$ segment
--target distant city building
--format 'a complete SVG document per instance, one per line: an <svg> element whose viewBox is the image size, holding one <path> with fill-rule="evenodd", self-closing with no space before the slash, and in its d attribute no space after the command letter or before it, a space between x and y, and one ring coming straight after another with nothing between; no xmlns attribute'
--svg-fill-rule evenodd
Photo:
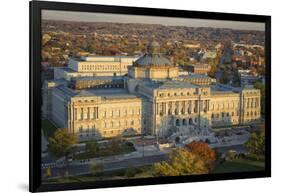
<svg viewBox="0 0 281 193"><path fill-rule="evenodd" d="M204 54L202 59L205 59L203 60L208 59L215 59L217 57L217 53L216 50L209 50L211 51L206 51Z"/></svg>
<svg viewBox="0 0 281 193"><path fill-rule="evenodd" d="M246 87L244 88L234 88L227 85L217 84L210 84L208 76L198 75L190 75L178 76L178 67L160 54L160 45L156 42L151 42L146 53L131 65L127 65L128 69L128 76L115 77L109 76L92 77L94 76L67 79L69 78L45 81L43 91L43 113L44 117L51 120L58 126L62 128L67 128L69 133L76 134L82 139L102 138L143 134L155 135L160 137L167 138L175 133L183 133L187 131L202 131L212 126L243 125L259 121L260 117L260 90ZM91 67L103 60L108 62L109 58L105 57L101 57L102 60L98 60L89 58L84 58L82 64L80 61L74 60L69 64L69 68L79 73L100 73L98 68ZM105 64L101 67L105 69Z"/></svg>
<svg viewBox="0 0 281 193"><path fill-rule="evenodd" d="M238 74L240 79L241 85L241 87L244 87L248 85L253 85L258 81L264 82L263 81L264 78L261 76L251 74L251 71L249 70L238 70Z"/></svg>
<svg viewBox="0 0 281 193"><path fill-rule="evenodd" d="M187 43L183 45L185 48L191 48L195 49L196 48L200 48L201 47L200 43L195 43L193 44L191 43Z"/></svg>
<svg viewBox="0 0 281 193"><path fill-rule="evenodd" d="M193 64L195 65L191 65L187 66L187 71L192 73L199 74L207 74L211 69L210 65L206 64Z"/></svg>

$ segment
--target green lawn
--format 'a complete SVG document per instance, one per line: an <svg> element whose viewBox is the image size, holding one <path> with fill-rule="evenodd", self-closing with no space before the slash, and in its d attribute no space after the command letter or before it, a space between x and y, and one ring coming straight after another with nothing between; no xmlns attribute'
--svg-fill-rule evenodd
<svg viewBox="0 0 281 193"><path fill-rule="evenodd" d="M45 135L47 139L52 136L53 136L54 132L58 129L57 128L53 123L46 119L43 119L41 123L42 123L42 127L44 134Z"/></svg>
<svg viewBox="0 0 281 193"><path fill-rule="evenodd" d="M236 160L226 161L219 165L214 169L214 173L225 173L234 172L251 171L255 171L264 170L264 163L263 161L244 159L234 159Z"/></svg>
<svg viewBox="0 0 281 193"><path fill-rule="evenodd" d="M113 152L110 148L101 148L99 152L98 153L94 152L86 152L79 154L74 157L74 159L78 160L91 158L107 156L111 156L116 155L129 153L135 151L135 148L131 146L125 145L127 144L122 144L118 150L114 150Z"/></svg>
<svg viewBox="0 0 281 193"><path fill-rule="evenodd" d="M134 168L135 170L135 175L131 177L127 177L126 174L127 169L124 169L107 172L105 173L101 176L94 176L90 174L82 175L78 176L66 177L62 177L54 179L49 179L42 182L45 184L49 184L64 183L83 182L87 182L103 180L115 180L119 179L138 178L146 178L153 177L151 171L151 166L149 165L145 166L142 166Z"/></svg>

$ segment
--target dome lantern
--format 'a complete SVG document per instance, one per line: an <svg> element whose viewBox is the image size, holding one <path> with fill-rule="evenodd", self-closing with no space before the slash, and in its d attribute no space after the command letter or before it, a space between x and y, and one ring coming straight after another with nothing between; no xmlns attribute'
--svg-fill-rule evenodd
<svg viewBox="0 0 281 193"><path fill-rule="evenodd" d="M160 52L160 46L158 42L154 41L153 41L148 45L147 50L147 52L150 54L159 54Z"/></svg>

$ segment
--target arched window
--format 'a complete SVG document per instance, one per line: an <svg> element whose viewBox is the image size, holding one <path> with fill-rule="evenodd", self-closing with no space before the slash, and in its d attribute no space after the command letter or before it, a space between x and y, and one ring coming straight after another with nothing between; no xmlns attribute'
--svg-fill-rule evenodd
<svg viewBox="0 0 281 193"><path fill-rule="evenodd" d="M180 120L178 118L176 121L176 126L180 126Z"/></svg>
<svg viewBox="0 0 281 193"><path fill-rule="evenodd" d="M183 119L183 125L187 125L187 123L186 119Z"/></svg>
<svg viewBox="0 0 281 193"><path fill-rule="evenodd" d="M192 125L192 118L189 118L189 125Z"/></svg>

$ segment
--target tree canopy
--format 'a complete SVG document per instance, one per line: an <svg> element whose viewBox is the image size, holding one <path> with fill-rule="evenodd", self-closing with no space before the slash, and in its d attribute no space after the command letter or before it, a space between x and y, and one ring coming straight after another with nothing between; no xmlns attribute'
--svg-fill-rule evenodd
<svg viewBox="0 0 281 193"><path fill-rule="evenodd" d="M73 148L73 145L77 143L77 137L74 135L70 134L65 130L67 129L58 129L54 134L54 136L49 138L48 150L54 155L57 157L67 156L68 155L72 152Z"/></svg>
<svg viewBox="0 0 281 193"><path fill-rule="evenodd" d="M154 167L154 174L157 176L175 176L184 175L199 174L203 174L208 173L208 169L203 161L197 155L193 154L185 149L183 148L178 148L180 149L173 150L169 156L169 160L168 161L164 161L154 164L153 169Z"/></svg>
<svg viewBox="0 0 281 193"><path fill-rule="evenodd" d="M256 132L252 133L250 138L245 144L245 145L249 150L250 153L257 155L264 155L265 151L265 135L264 131L258 131L260 132Z"/></svg>
<svg viewBox="0 0 281 193"><path fill-rule="evenodd" d="M212 149L210 148L208 144L203 142L198 142L194 141L186 145L187 150L196 155L200 157L201 159L206 165L209 169L211 169L214 161L216 160L216 152Z"/></svg>
<svg viewBox="0 0 281 193"><path fill-rule="evenodd" d="M90 169L92 173L93 176L101 176L103 174L104 170L104 166L102 164L96 163L92 163L90 167Z"/></svg>
<svg viewBox="0 0 281 193"><path fill-rule="evenodd" d="M100 147L98 143L94 140L90 141L89 141L86 143L86 147L87 151L94 153L98 153L100 151Z"/></svg>

